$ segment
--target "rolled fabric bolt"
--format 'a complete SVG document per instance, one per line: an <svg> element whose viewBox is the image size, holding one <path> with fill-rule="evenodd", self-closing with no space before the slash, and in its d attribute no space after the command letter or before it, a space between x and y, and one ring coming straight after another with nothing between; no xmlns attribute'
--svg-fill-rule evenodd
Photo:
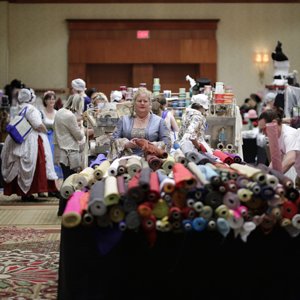
<svg viewBox="0 0 300 300"><path fill-rule="evenodd" d="M171 224L171 227L175 232L181 229L182 225L181 221L171 221L173 222L169 224Z"/></svg>
<svg viewBox="0 0 300 300"><path fill-rule="evenodd" d="M244 222L244 220L240 213L236 210L229 210L229 212L227 220L230 227L230 228L235 229L241 228L243 226Z"/></svg>
<svg viewBox="0 0 300 300"><path fill-rule="evenodd" d="M228 208L233 209L233 210L238 208L240 205L240 201L236 193L235 193L228 191L228 193L227 191L223 197L223 202Z"/></svg>
<svg viewBox="0 0 300 300"><path fill-rule="evenodd" d="M200 201L195 201L197 202L194 202L193 208L194 208L196 212L201 213L203 209L204 204Z"/></svg>
<svg viewBox="0 0 300 300"><path fill-rule="evenodd" d="M278 139L278 126L275 122L271 122L266 124L266 131L268 138L269 142L270 156L271 156L272 168L280 172L282 172L282 161L280 149Z"/></svg>
<svg viewBox="0 0 300 300"><path fill-rule="evenodd" d="M227 190L228 191L235 193L236 193L238 188L237 187L236 181L231 179L226 182Z"/></svg>
<svg viewBox="0 0 300 300"><path fill-rule="evenodd" d="M208 221L202 217L196 217L198 218L194 218L192 222L192 226L195 231L200 232L204 231L206 229Z"/></svg>
<svg viewBox="0 0 300 300"><path fill-rule="evenodd" d="M200 153L196 151L188 151L190 152L186 152L185 155L186 158L188 162L194 162L195 164L199 164L201 159Z"/></svg>
<svg viewBox="0 0 300 300"><path fill-rule="evenodd" d="M162 198L170 204L172 201L172 195L171 194L163 193L162 194Z"/></svg>
<svg viewBox="0 0 300 300"><path fill-rule="evenodd" d="M127 192L127 186L125 184L125 180L123 175L120 175L116 177L117 181L117 186L118 192L121 197L122 197L123 195L124 197Z"/></svg>
<svg viewBox="0 0 300 300"><path fill-rule="evenodd" d="M161 221L161 227L163 232L169 232L172 228L173 225L169 222L168 218L163 218ZM179 224L181 223L179 222L178 222Z"/></svg>
<svg viewBox="0 0 300 300"><path fill-rule="evenodd" d="M294 238L298 236L300 232L300 229L295 228L293 225L289 225L284 227L286 231L287 231L290 236L290 237Z"/></svg>
<svg viewBox="0 0 300 300"><path fill-rule="evenodd" d="M204 202L205 204L210 206L214 209L222 204L223 200L222 201L222 196L219 192L215 191L209 191L204 199Z"/></svg>
<svg viewBox="0 0 300 300"><path fill-rule="evenodd" d="M183 218L188 219L194 219L196 214L195 210L193 208L189 207L185 207L181 209L183 217Z"/></svg>
<svg viewBox="0 0 300 300"><path fill-rule="evenodd" d="M230 165L233 163L233 159L229 156L224 153L220 150L215 150L213 151L213 155L214 155L219 158L222 162L227 164Z"/></svg>
<svg viewBox="0 0 300 300"><path fill-rule="evenodd" d="M139 171L140 171L142 167L141 164L140 160L136 159L138 158L132 157L127 160L127 164L126 166L128 174L132 177Z"/></svg>
<svg viewBox="0 0 300 300"><path fill-rule="evenodd" d="M118 192L117 181L116 177L112 176L107 176L105 179L104 199L105 204L108 206L116 204L118 204L120 198L120 194Z"/></svg>
<svg viewBox="0 0 300 300"><path fill-rule="evenodd" d="M196 177L201 183L203 185L209 185L210 183L205 177L205 176L200 169L198 165L197 165L193 162L189 162L187 166L191 173L193 174L194 178ZM195 182L196 184L196 181Z"/></svg>
<svg viewBox="0 0 300 300"><path fill-rule="evenodd" d="M104 161L98 166L94 169L94 175L97 180L101 180L104 176L110 166L110 162L107 160Z"/></svg>
<svg viewBox="0 0 300 300"><path fill-rule="evenodd" d="M97 166L99 166L103 161L107 160L106 156L103 154L99 154L96 159L92 161L89 167L94 168Z"/></svg>
<svg viewBox="0 0 300 300"><path fill-rule="evenodd" d="M80 201L80 197L85 193L81 191L75 191L69 199L66 205L66 207L63 213L62 218L62 225L65 227L70 228L78 226L80 224L82 215L82 207Z"/></svg>
<svg viewBox="0 0 300 300"><path fill-rule="evenodd" d="M134 177L131 178L128 182L128 191L127 193L128 197L134 200L138 203L139 203L143 201L145 196L144 193L144 192L139 185L139 182L140 172L137 172Z"/></svg>
<svg viewBox="0 0 300 300"><path fill-rule="evenodd" d="M115 159L111 164L108 169L108 171L107 171L109 176L117 176L118 172L118 168L120 159Z"/></svg>
<svg viewBox="0 0 300 300"><path fill-rule="evenodd" d="M227 179L235 179L240 175L238 171L231 168L231 165L230 167L223 163L214 163L215 166L220 173L225 175L229 178Z"/></svg>
<svg viewBox="0 0 300 300"><path fill-rule="evenodd" d="M152 212L153 208L153 204L152 203L148 201L149 202L144 202L138 205L137 210L138 214L143 218L147 218L151 216L153 214Z"/></svg>
<svg viewBox="0 0 300 300"><path fill-rule="evenodd" d="M166 201L162 199L159 199L158 202L155 203L153 207L153 211L152 212L154 216L158 219L161 219L168 216L169 214L169 207Z"/></svg>
<svg viewBox="0 0 300 300"><path fill-rule="evenodd" d="M187 160L184 154L180 148L179 148L175 150L174 154L174 158L175 162L182 163L180 164L187 165Z"/></svg>
<svg viewBox="0 0 300 300"><path fill-rule="evenodd" d="M115 223L119 223L124 220L125 216L125 214L121 206L119 205L112 205L109 210L109 216L111 221Z"/></svg>
<svg viewBox="0 0 300 300"><path fill-rule="evenodd" d="M137 203L134 199L126 198L125 197L123 204L123 211L124 209L125 213L129 213L131 211L135 211L137 207Z"/></svg>
<svg viewBox="0 0 300 300"><path fill-rule="evenodd" d="M299 197L299 191L297 189L293 188L287 188L285 194L286 196L289 200L294 201L298 199Z"/></svg>
<svg viewBox="0 0 300 300"><path fill-rule="evenodd" d="M246 187L252 191L254 195L259 195L261 191L261 186L256 182L251 181L247 183L246 186Z"/></svg>
<svg viewBox="0 0 300 300"><path fill-rule="evenodd" d="M184 219L183 221L182 219L182 225L184 230L187 231L192 231L193 229L193 227L192 220L188 219Z"/></svg>
<svg viewBox="0 0 300 300"><path fill-rule="evenodd" d="M231 151L234 149L234 145L229 143L229 144L226 145L226 149L227 149Z"/></svg>
<svg viewBox="0 0 300 300"><path fill-rule="evenodd" d="M227 237L227 235L228 235L230 231L230 227L228 221L223 218L219 218L221 217L217 218L216 223L217 230L220 232L223 237Z"/></svg>
<svg viewBox="0 0 300 300"><path fill-rule="evenodd" d="M172 195L172 201L173 205L177 207L182 208L186 206L186 193L181 189L179 190L175 190Z"/></svg>
<svg viewBox="0 0 300 300"><path fill-rule="evenodd" d="M229 215L229 210L227 206L223 204L221 205L219 205L215 210L216 215L219 217L221 217L227 219L227 218Z"/></svg>
<svg viewBox="0 0 300 300"><path fill-rule="evenodd" d="M276 188L279 182L279 179L275 177L276 176L270 174L266 174L266 185L273 187L271 188Z"/></svg>
<svg viewBox="0 0 300 300"><path fill-rule="evenodd" d="M167 175L168 174L172 171L173 166L175 163L174 157L170 155L168 155L168 156L163 162L162 167L165 171Z"/></svg>
<svg viewBox="0 0 300 300"><path fill-rule="evenodd" d="M196 179L193 173L183 165L179 163L175 163L173 166L173 174L175 182L176 187L179 188L193 189L196 185ZM189 168L192 163L195 167L196 166L195 164L190 162L191 163L188 163Z"/></svg>
<svg viewBox="0 0 300 300"><path fill-rule="evenodd" d="M88 211L94 216L101 216L105 215L107 211L107 207L104 201L104 180L100 180L102 181L97 181L92 187L90 191L90 198L88 204Z"/></svg>
<svg viewBox="0 0 300 300"><path fill-rule="evenodd" d="M165 172L163 169L159 169L155 171L157 173L160 184L164 179L169 178L170 178Z"/></svg>
<svg viewBox="0 0 300 300"><path fill-rule="evenodd" d="M200 170L204 173L205 173L206 179L210 181L212 185L217 187L220 186L221 182L221 180L220 176L217 172L216 169L212 167L212 164L208 163L204 165L199 165Z"/></svg>
<svg viewBox="0 0 300 300"><path fill-rule="evenodd" d="M140 217L136 211L131 211L126 215L125 220L125 221L127 228L133 230L138 229L141 223Z"/></svg>
<svg viewBox="0 0 300 300"><path fill-rule="evenodd" d="M61 196L65 199L67 199L72 195L75 190L75 186L73 182L73 181L77 175L77 173L75 174L73 174L67 177L62 184L61 189L60 187L60 192Z"/></svg>
<svg viewBox="0 0 300 300"><path fill-rule="evenodd" d="M206 205L204 205L201 212L200 211L200 216L206 219L210 219L213 215L213 210L210 206Z"/></svg>
<svg viewBox="0 0 300 300"><path fill-rule="evenodd" d="M139 180L139 185L141 189L145 192L149 191L150 185L150 176L152 172L152 169L150 167L146 167L141 169Z"/></svg>
<svg viewBox="0 0 300 300"><path fill-rule="evenodd" d="M208 221L208 225L207 226L208 230L212 231L217 229L216 221L212 219Z"/></svg>
<svg viewBox="0 0 300 300"><path fill-rule="evenodd" d="M282 205L282 214L283 218L286 218L291 219L297 214L298 210L296 204L290 201L285 201Z"/></svg>
<svg viewBox="0 0 300 300"><path fill-rule="evenodd" d="M241 157L236 154L225 151L223 151L224 153L232 158L234 163L239 163L239 165L242 161Z"/></svg>
<svg viewBox="0 0 300 300"><path fill-rule="evenodd" d="M263 205L263 204L267 202L263 201L260 197L253 196L248 202L247 200L247 207L251 209L260 209Z"/></svg>
<svg viewBox="0 0 300 300"><path fill-rule="evenodd" d="M118 228L119 226L120 231L125 231L127 228L126 222L124 221L122 221L120 222Z"/></svg>
<svg viewBox="0 0 300 300"><path fill-rule="evenodd" d="M244 188L240 188L237 193L238 194L238 198L243 202L247 202L247 201L251 200L253 193L253 192L248 189Z"/></svg>
<svg viewBox="0 0 300 300"><path fill-rule="evenodd" d="M188 198L186 201L187 206L193 208L194 206L195 200L191 198Z"/></svg>
<svg viewBox="0 0 300 300"><path fill-rule="evenodd" d="M282 213L280 208L278 207L274 207L273 209L272 207L271 214L277 219L275 220L280 220L282 217Z"/></svg>
<svg viewBox="0 0 300 300"><path fill-rule="evenodd" d="M224 144L222 143L218 143L217 145L217 149L222 150L225 148Z"/></svg>
<svg viewBox="0 0 300 300"><path fill-rule="evenodd" d="M242 241L247 242L247 239L250 233L256 228L256 224L254 222L250 221L246 222L245 221L242 228L243 230L241 232L241 237Z"/></svg>
<svg viewBox="0 0 300 300"><path fill-rule="evenodd" d="M295 228L300 229L300 214L295 214L292 219L292 224Z"/></svg>
<svg viewBox="0 0 300 300"><path fill-rule="evenodd" d="M150 168L148 161L143 157L142 156L141 161L142 168Z"/></svg>
<svg viewBox="0 0 300 300"><path fill-rule="evenodd" d="M93 224L94 220L94 218L92 214L88 212L85 212L82 217L82 224L85 225L89 225Z"/></svg>
<svg viewBox="0 0 300 300"><path fill-rule="evenodd" d="M118 175L120 175L126 173L127 171L126 164L127 166L127 159L122 159L122 157L119 161L119 164L117 169Z"/></svg>
<svg viewBox="0 0 300 300"><path fill-rule="evenodd" d="M156 226L156 219L154 215L150 215L150 216L141 220L141 224L142 228L146 231L152 231L154 230L155 232Z"/></svg>
<svg viewBox="0 0 300 300"><path fill-rule="evenodd" d="M162 164L163 163L161 159L154 155L148 155L147 154L146 159L148 163L150 168L154 171L155 171L161 168Z"/></svg>
<svg viewBox="0 0 300 300"><path fill-rule="evenodd" d="M94 181L94 169L90 167L88 167L84 169L79 173L78 173L76 177L74 177L73 181L76 189L80 190L85 187L91 186L93 181Z"/></svg>
<svg viewBox="0 0 300 300"><path fill-rule="evenodd" d="M131 176L127 173L125 173L123 174L124 180L127 184L131 178Z"/></svg>
<svg viewBox="0 0 300 300"><path fill-rule="evenodd" d="M103 228L110 227L112 224L110 219L108 215L104 215L96 217L96 222L98 227Z"/></svg>
<svg viewBox="0 0 300 300"><path fill-rule="evenodd" d="M174 179L169 178L165 178L160 184L160 190L164 192L169 194L173 192L175 188L175 183Z"/></svg>
<svg viewBox="0 0 300 300"><path fill-rule="evenodd" d="M143 150L146 155L148 154L152 154L155 155L160 158L166 158L168 157L168 153L165 150L161 149L154 144L145 139L141 138L137 138L136 140L135 138L135 143Z"/></svg>
<svg viewBox="0 0 300 300"><path fill-rule="evenodd" d="M247 217L248 213L248 208L246 206L240 205L237 209L237 210L243 218Z"/></svg>
<svg viewBox="0 0 300 300"><path fill-rule="evenodd" d="M262 221L260 225L260 227L264 234L269 234L273 229L276 223L276 218L272 215L271 214L269 215L265 214L263 217Z"/></svg>
<svg viewBox="0 0 300 300"><path fill-rule="evenodd" d="M247 188L248 185L250 181L247 177L243 176L238 176L238 177L236 181L237 187L240 188Z"/></svg>
<svg viewBox="0 0 300 300"><path fill-rule="evenodd" d="M150 175L150 182L149 191L147 192L147 196L148 200L153 201L151 202L156 202L160 197L160 187L157 173L155 172L151 172Z"/></svg>
<svg viewBox="0 0 300 300"><path fill-rule="evenodd" d="M252 167L248 165L243 165L235 163L234 163L230 165L231 168L237 171L241 174L247 176L248 178L252 178L252 179L260 184L264 184L266 181L266 176L264 173L264 172L257 168Z"/></svg>
<svg viewBox="0 0 300 300"><path fill-rule="evenodd" d="M172 220L180 220L182 217L181 209L177 207L171 207L169 211L169 218Z"/></svg>
<svg viewBox="0 0 300 300"><path fill-rule="evenodd" d="M280 226L283 227L285 227L291 225L292 223L291 219L286 218L282 218L280 222Z"/></svg>
<svg viewBox="0 0 300 300"><path fill-rule="evenodd" d="M275 190L270 186L262 186L261 188L260 197L265 200L269 200L273 198L275 194Z"/></svg>

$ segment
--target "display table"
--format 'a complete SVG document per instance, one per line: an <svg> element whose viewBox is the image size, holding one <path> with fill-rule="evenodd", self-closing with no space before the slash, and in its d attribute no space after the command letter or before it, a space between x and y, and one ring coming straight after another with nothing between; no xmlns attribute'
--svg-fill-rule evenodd
<svg viewBox="0 0 300 300"><path fill-rule="evenodd" d="M235 239L232 232L225 239L217 232L204 232L166 233L158 232L157 241L153 248L148 247L144 233L125 232L120 242L105 256L100 255L96 238L101 234L99 227L86 227L80 226L72 229L62 227L61 236L58 300L79 300L160 299L214 299L237 299L266 300L270 299L299 300L300 294L298 272L300 264L300 238L291 238L282 228L276 227L270 235L263 235L260 230L255 230L248 238L247 243L242 242L239 238Z"/></svg>

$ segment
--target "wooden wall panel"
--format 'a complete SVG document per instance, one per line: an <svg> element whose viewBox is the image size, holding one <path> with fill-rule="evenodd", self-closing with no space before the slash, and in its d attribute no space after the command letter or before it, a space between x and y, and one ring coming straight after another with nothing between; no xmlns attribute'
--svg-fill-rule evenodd
<svg viewBox="0 0 300 300"><path fill-rule="evenodd" d="M185 63L216 63L216 42L213 40L208 40L204 39L200 40L134 40L130 41L122 40L106 40L105 44L100 40L90 40L87 47L82 47L82 40L75 40L70 42L69 51L69 63L154 63L176 63L180 62Z"/></svg>
<svg viewBox="0 0 300 300"><path fill-rule="evenodd" d="M179 90L180 86L190 88L184 79L187 74L195 78L208 77L214 82L216 78L217 52L216 32L218 20L67 20L70 35L68 48L69 82L74 78L80 77L86 80L89 87L95 87L109 95L112 89L117 89L121 85L136 87L142 82L147 83L147 88L152 89L154 76L160 78L163 89ZM137 30L149 30L149 39L137 39Z"/></svg>

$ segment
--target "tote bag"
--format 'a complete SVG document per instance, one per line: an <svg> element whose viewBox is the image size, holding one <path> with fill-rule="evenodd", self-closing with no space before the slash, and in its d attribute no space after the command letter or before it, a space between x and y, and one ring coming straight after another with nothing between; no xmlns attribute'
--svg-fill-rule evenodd
<svg viewBox="0 0 300 300"><path fill-rule="evenodd" d="M15 116L6 127L6 130L11 137L16 143L21 144L22 144L32 129L31 125L27 120L25 117L27 110L28 107L26 107L18 114L20 115Z"/></svg>

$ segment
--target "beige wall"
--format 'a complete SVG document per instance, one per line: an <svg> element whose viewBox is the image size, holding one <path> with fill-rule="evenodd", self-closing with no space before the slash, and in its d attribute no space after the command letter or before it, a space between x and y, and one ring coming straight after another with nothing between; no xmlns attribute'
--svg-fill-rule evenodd
<svg viewBox="0 0 300 300"><path fill-rule="evenodd" d="M23 5L0 2L0 36L1 40L0 59L0 88L16 77L34 88L65 88L69 86L67 79L67 51L68 35L66 19L220 19L217 32L218 50L218 80L232 86L237 96L239 103L252 92L263 91L265 86L259 83L257 70L253 62L253 51L260 50L274 51L278 39L283 43L283 51L289 58L291 66L290 72L294 69L300 70L300 40L299 36L300 24L300 4L140 4L29 4ZM273 63L270 62L266 74L266 84L272 83Z"/></svg>

